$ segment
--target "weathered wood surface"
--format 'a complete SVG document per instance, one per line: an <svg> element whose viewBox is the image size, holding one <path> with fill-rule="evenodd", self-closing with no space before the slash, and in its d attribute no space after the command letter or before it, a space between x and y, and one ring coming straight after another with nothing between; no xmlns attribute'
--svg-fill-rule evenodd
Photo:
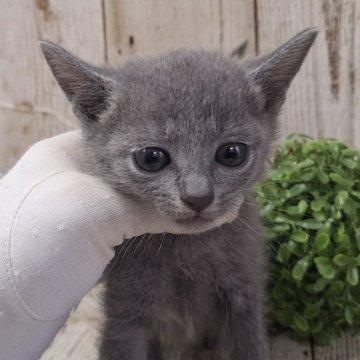
<svg viewBox="0 0 360 360"><path fill-rule="evenodd" d="M174 48L185 47L199 47L217 49L231 50L245 40L249 40L249 54L255 54L255 35L254 4L252 0L229 0L225 1L219 0L204 0L200 1L192 0L173 1L155 0L107 0L105 4L106 34L109 62L112 64L135 55L154 54Z"/></svg>
<svg viewBox="0 0 360 360"><path fill-rule="evenodd" d="M360 359L360 340L349 336L344 336L336 342L331 346L327 347L316 347L314 350L314 356L315 360L344 360L342 359L351 360L356 360Z"/></svg>
<svg viewBox="0 0 360 360"><path fill-rule="evenodd" d="M330 136L339 138L348 143L360 145L359 96L359 50L360 2L352 0L337 1L331 0L315 1L311 0L291 1L291 7L288 0L257 0L257 11L258 47L260 52L269 51L286 40L289 36L307 27L315 26L319 28L320 32L315 44L289 91L283 114L281 131L282 135L295 131L305 132L314 136Z"/></svg>
<svg viewBox="0 0 360 360"><path fill-rule="evenodd" d="M103 316L100 297L102 292L102 287L98 286L90 291L86 297L82 301L74 312L70 316L66 324L57 335L51 346L43 355L40 360L97 360L98 356L98 352L99 336L103 320Z"/></svg>
<svg viewBox="0 0 360 360"><path fill-rule="evenodd" d="M38 140L73 128L77 126L67 101L61 92L42 58L36 40L46 39L59 43L79 56L91 62L117 64L135 55L153 54L182 46L231 50L244 40L249 40L248 56L272 50L297 32L308 26L317 26L321 31L313 49L291 87L282 117L281 136L293 131L300 131L316 136L336 136L348 143L360 146L360 77L359 66L360 30L360 3L356 0L296 0L292 1L284 0L119 0L3 0L0 15L0 172L5 172L31 144ZM101 317L101 309L96 304L97 293L91 293L72 316L51 347L41 359L95 359L98 322L95 318ZM299 344L282 337L272 340L271 351L273 360L298 360L311 359L313 353L316 360L346 360L360 359L360 347L357 341L346 336L332 347L311 349L310 344Z"/></svg>
<svg viewBox="0 0 360 360"><path fill-rule="evenodd" d="M105 56L102 11L102 4L100 0L54 1L42 0L31 1L23 0L7 0L2 2L2 9L0 13L0 24L1 29L0 44L1 53L0 58L0 173L9 168L24 151L27 147L38 140L67 130L76 126L70 110L70 106L53 78L42 57L37 41L41 39L47 39L58 43L75 52L80 56L99 63L104 62Z"/></svg>

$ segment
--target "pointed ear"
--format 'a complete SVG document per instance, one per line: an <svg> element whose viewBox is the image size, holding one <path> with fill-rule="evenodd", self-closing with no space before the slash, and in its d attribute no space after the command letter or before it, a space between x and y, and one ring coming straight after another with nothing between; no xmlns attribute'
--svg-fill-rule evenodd
<svg viewBox="0 0 360 360"><path fill-rule="evenodd" d="M263 96L264 100L264 105L263 110L275 113L279 111L285 99L286 92L292 80L300 68L305 58L317 35L317 30L312 28L304 31L298 34L286 43L270 54L257 58L244 64L248 77L260 88L260 92Z"/></svg>
<svg viewBox="0 0 360 360"><path fill-rule="evenodd" d="M245 41L242 43L236 48L231 52L230 56L235 58L242 59L244 56L246 52L248 45L248 41Z"/></svg>
<svg viewBox="0 0 360 360"><path fill-rule="evenodd" d="M101 69L88 64L74 56L59 46L47 41L41 41L40 46L43 54L52 72L58 83L67 97L73 105L74 113L86 124L97 121L99 117L106 109L108 105L112 86L112 81L102 73Z"/></svg>

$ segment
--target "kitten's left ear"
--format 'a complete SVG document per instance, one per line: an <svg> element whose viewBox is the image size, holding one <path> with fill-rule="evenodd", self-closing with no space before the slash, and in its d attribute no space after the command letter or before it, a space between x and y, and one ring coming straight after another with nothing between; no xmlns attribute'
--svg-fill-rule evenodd
<svg viewBox="0 0 360 360"><path fill-rule="evenodd" d="M242 59L244 56L246 52L248 45L248 41L245 41L242 43L236 48L231 52L230 57L239 58L237 59Z"/></svg>
<svg viewBox="0 0 360 360"><path fill-rule="evenodd" d="M98 119L101 114L105 111L108 105L113 83L111 79L105 75L102 69L88 64L74 56L59 46L47 41L41 41L40 46L46 60L49 65L52 72L63 91L72 104L74 112L85 125L89 125Z"/></svg>
<svg viewBox="0 0 360 360"><path fill-rule="evenodd" d="M247 73L248 78L258 86L264 98L264 103L263 110L270 112L277 113L280 109L285 99L286 92L292 80L300 68L305 58L317 35L317 30L313 28L302 31L283 45L270 54L255 59L244 64L245 69Z"/></svg>

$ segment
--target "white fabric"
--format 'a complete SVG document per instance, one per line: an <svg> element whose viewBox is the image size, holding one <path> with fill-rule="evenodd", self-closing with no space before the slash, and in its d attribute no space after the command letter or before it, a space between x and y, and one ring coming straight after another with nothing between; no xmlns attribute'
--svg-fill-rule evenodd
<svg viewBox="0 0 360 360"><path fill-rule="evenodd" d="M30 148L11 171L0 182L0 360L32 360L40 357L66 319L71 310L97 281L114 254L113 247L121 243L126 238L148 232L161 232L152 221L154 215L137 206L124 196L120 196L98 178L80 172L76 155L79 151L80 139L79 131L75 131L42 141Z"/></svg>

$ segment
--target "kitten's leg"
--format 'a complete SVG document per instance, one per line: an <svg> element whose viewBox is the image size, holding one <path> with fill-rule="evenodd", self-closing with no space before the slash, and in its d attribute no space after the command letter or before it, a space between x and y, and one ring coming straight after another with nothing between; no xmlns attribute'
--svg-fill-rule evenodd
<svg viewBox="0 0 360 360"><path fill-rule="evenodd" d="M233 342L232 346L233 350L231 359L252 360L264 360L268 359L267 343L262 324L256 313L255 315L251 309L246 313L242 312L238 313L236 311L232 315L229 323L231 331L233 334Z"/></svg>
<svg viewBox="0 0 360 360"><path fill-rule="evenodd" d="M262 310L262 305L254 299L250 306L243 307L243 304L238 304L235 300L230 298L230 302L227 306L228 310L226 324L224 329L223 338L220 350L221 354L227 354L227 356L220 356L220 359L243 360L268 360L268 347L266 334Z"/></svg>
<svg viewBox="0 0 360 360"><path fill-rule="evenodd" d="M140 325L124 325L121 329L118 322L113 325L112 327L111 320L109 320L103 335L99 356L99 360L146 360L150 359L154 360L158 360L155 356L148 357L149 330L144 326Z"/></svg>

